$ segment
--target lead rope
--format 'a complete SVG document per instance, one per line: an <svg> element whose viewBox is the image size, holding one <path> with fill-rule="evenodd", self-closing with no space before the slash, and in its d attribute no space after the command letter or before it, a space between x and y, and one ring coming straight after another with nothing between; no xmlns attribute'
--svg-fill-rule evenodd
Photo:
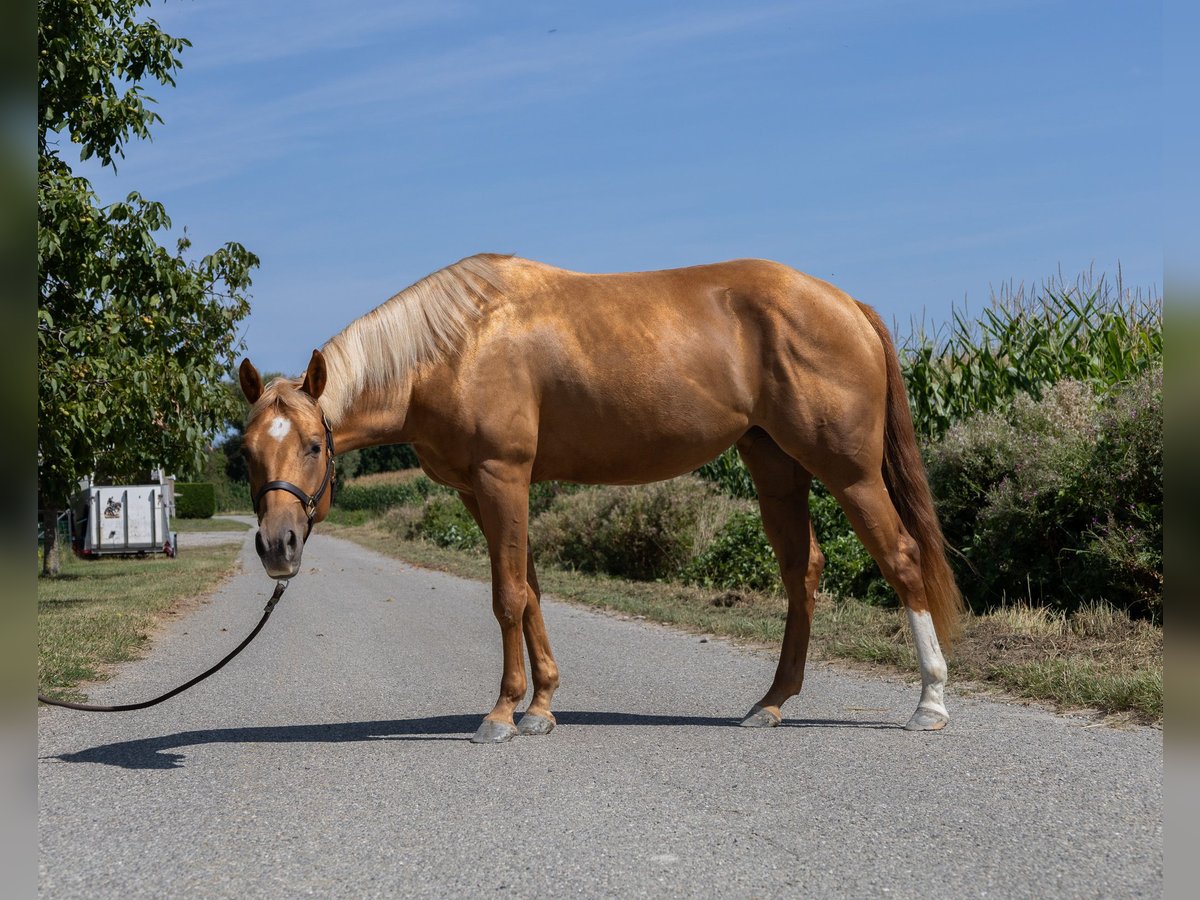
<svg viewBox="0 0 1200 900"><path fill-rule="evenodd" d="M246 638L233 650L212 667L187 682L160 696L150 700L137 703L114 705L97 705L76 703L51 699L39 693L38 700L49 705L84 711L109 712L129 711L143 709L160 703L188 689L218 671L242 651L257 635L266 623L276 604L282 596L288 584L288 580L279 580L265 607L262 618Z"/></svg>

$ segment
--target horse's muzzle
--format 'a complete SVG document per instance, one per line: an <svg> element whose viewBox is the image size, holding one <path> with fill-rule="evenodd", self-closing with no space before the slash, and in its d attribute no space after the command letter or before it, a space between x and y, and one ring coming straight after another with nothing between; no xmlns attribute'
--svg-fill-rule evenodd
<svg viewBox="0 0 1200 900"><path fill-rule="evenodd" d="M256 550L268 575L276 579L287 579L295 576L299 569L303 548L303 540L298 532L291 528L286 528L273 535L264 535L264 529L260 527L255 539Z"/></svg>

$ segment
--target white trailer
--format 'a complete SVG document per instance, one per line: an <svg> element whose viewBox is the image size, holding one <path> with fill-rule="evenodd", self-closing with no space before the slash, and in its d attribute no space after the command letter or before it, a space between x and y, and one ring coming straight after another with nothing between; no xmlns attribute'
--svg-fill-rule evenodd
<svg viewBox="0 0 1200 900"><path fill-rule="evenodd" d="M90 486L80 492L72 505L73 523L73 544L78 555L88 557L113 554L124 555L142 555L161 552L174 557L177 546L177 537L170 527L171 498L162 483L124 486Z"/></svg>

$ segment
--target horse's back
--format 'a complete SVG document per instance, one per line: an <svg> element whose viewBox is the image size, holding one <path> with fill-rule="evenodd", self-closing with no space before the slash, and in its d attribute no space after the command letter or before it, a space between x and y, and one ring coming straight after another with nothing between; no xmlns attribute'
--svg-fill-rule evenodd
<svg viewBox="0 0 1200 900"><path fill-rule="evenodd" d="M774 261L747 259L677 269L592 275L513 257L497 263L503 289L496 309L482 319L475 344L465 358L452 392L463 399L475 421L468 426L502 444L528 441L537 478L610 482L650 481L689 471L729 446L751 427L816 429L826 425L846 402L844 385L870 376L874 336L852 299L831 285Z"/></svg>

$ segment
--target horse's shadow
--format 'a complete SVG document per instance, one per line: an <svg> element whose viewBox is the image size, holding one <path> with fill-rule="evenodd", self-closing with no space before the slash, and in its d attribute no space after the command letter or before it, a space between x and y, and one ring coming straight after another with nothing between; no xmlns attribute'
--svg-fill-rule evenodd
<svg viewBox="0 0 1200 900"><path fill-rule="evenodd" d="M483 714L465 715L460 714L394 720L198 730L106 744L48 758L70 763L98 763L130 769L169 769L182 767L185 754L168 752L172 749L216 743L332 743L380 740L464 740L473 733ZM736 727L740 720L736 718L584 711L555 712L558 725L625 726L691 726ZM895 729L901 726L890 722L822 719L784 720L782 728L852 728Z"/></svg>

